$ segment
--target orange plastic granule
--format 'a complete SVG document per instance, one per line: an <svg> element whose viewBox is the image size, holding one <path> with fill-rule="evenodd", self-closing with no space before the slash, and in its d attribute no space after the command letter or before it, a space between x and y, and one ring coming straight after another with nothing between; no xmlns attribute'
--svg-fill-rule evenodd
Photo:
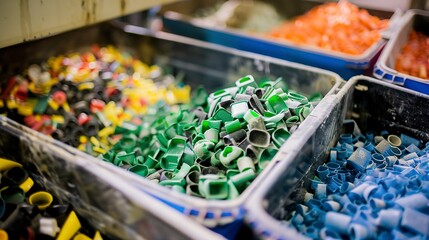
<svg viewBox="0 0 429 240"><path fill-rule="evenodd" d="M269 35L272 37L288 40L298 44L302 44L320 47L326 49L354 55L358 55L363 53L381 38L380 31L388 26L388 20L383 20L371 15L365 10L360 9L356 6L346 1L341 1L338 3L327 3L314 8L305 14L294 19L273 30Z"/></svg>
<svg viewBox="0 0 429 240"><path fill-rule="evenodd" d="M398 57L395 65L395 69L400 72L414 76L429 80L429 37L420 32L411 31L409 35L409 39L407 43L403 47L401 52Z"/></svg>

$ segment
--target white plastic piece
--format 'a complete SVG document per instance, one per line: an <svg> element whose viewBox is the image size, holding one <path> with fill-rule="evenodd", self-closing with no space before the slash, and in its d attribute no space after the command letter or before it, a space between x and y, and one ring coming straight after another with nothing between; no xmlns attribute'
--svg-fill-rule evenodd
<svg viewBox="0 0 429 240"><path fill-rule="evenodd" d="M53 218L46 218L42 217L39 221L40 227L39 229L40 233L53 237L55 237L60 230L60 229L58 226L57 220Z"/></svg>
<svg viewBox="0 0 429 240"><path fill-rule="evenodd" d="M238 102L231 105L231 114L233 118L243 118L246 113L248 110L249 109L248 106L247 102L243 101L239 102Z"/></svg>

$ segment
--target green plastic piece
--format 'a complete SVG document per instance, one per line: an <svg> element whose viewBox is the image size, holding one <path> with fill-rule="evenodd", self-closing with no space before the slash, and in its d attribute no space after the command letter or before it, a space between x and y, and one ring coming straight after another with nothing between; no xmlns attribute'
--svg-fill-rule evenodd
<svg viewBox="0 0 429 240"><path fill-rule="evenodd" d="M140 164L132 166L128 169L129 171L137 174L143 177L145 177L149 175L147 166Z"/></svg>
<svg viewBox="0 0 429 240"><path fill-rule="evenodd" d="M183 163L178 173L174 175L172 179L175 180L184 179L189 172L191 168L191 166L188 166L190 165Z"/></svg>
<svg viewBox="0 0 429 240"><path fill-rule="evenodd" d="M208 175L200 176L198 187L199 191L205 198L210 199L216 199L220 200L225 199L228 197L228 189L227 178L223 177L217 175L207 174Z"/></svg>
<svg viewBox="0 0 429 240"><path fill-rule="evenodd" d="M175 123L171 125L165 130L165 136L167 139L171 139L178 135L176 130L177 126L177 123Z"/></svg>
<svg viewBox="0 0 429 240"><path fill-rule="evenodd" d="M120 166L122 164L127 163L125 164L130 164L135 161L135 153L133 152L127 153L124 151L122 151L116 154L116 155L113 163L118 166Z"/></svg>
<svg viewBox="0 0 429 240"><path fill-rule="evenodd" d="M257 88L258 86L255 81L253 77L254 76L248 75L246 76L241 78L235 82L236 86L244 89L249 86L252 87Z"/></svg>
<svg viewBox="0 0 429 240"><path fill-rule="evenodd" d="M221 97L229 95L229 92L227 90L223 89L221 90L219 90L209 95L209 98L216 99L221 98Z"/></svg>
<svg viewBox="0 0 429 240"><path fill-rule="evenodd" d="M232 168L236 168L237 164L235 160L236 160L243 155L244 155L244 151L240 148L235 146L228 146L223 149L219 156L220 161L225 167Z"/></svg>
<svg viewBox="0 0 429 240"><path fill-rule="evenodd" d="M159 132L156 135L156 137L158 141L163 147L167 148L168 146L168 140L163 133Z"/></svg>
<svg viewBox="0 0 429 240"><path fill-rule="evenodd" d="M188 143L185 147L182 157L182 160L183 164L187 164L191 166L193 165L196 158L196 156L194 152L189 144Z"/></svg>
<svg viewBox="0 0 429 240"><path fill-rule="evenodd" d="M301 119L297 116L292 116L286 120L286 126L289 128L293 126L294 125L295 125L299 124L300 120Z"/></svg>
<svg viewBox="0 0 429 240"><path fill-rule="evenodd" d="M242 187L243 185L249 181L252 181L256 176L255 172L251 169L247 169L247 170L235 175L230 178L234 185L238 188Z"/></svg>
<svg viewBox="0 0 429 240"><path fill-rule="evenodd" d="M200 176L201 175L199 171L195 171L196 170L189 172L190 173L186 176L186 180L187 184L198 184Z"/></svg>
<svg viewBox="0 0 429 240"><path fill-rule="evenodd" d="M163 180L165 181L160 181L159 184L163 186L172 186L176 185L184 187L186 185L186 181L183 177L183 179L179 179L175 180L173 179Z"/></svg>
<svg viewBox="0 0 429 240"><path fill-rule="evenodd" d="M210 129L209 129L204 133L205 139L206 139L214 143L217 143L219 140L219 130L212 128Z"/></svg>
<svg viewBox="0 0 429 240"><path fill-rule="evenodd" d="M251 109L249 109L246 113L243 118L244 118L244 120L248 123L254 119L259 118L261 115L255 111Z"/></svg>
<svg viewBox="0 0 429 240"><path fill-rule="evenodd" d="M153 168L158 164L158 160L156 159L152 156L148 156L148 157L144 163L142 164L144 165L148 168Z"/></svg>
<svg viewBox="0 0 429 240"><path fill-rule="evenodd" d="M120 148L128 153L133 151L136 146L137 142L137 137L133 134L125 134L121 139L119 143Z"/></svg>
<svg viewBox="0 0 429 240"><path fill-rule="evenodd" d="M33 110L34 113L37 114L41 114L45 113L46 110L48 106L48 100L49 96L43 96L39 97L37 102Z"/></svg>
<svg viewBox="0 0 429 240"><path fill-rule="evenodd" d="M309 107L303 107L299 113L299 117L301 122L302 122L309 116L311 112L311 108Z"/></svg>
<svg viewBox="0 0 429 240"><path fill-rule="evenodd" d="M219 131L220 131L222 123L222 121L221 120L217 120L212 119L208 120L203 120L202 123L202 132L204 132L208 130L209 129L215 129Z"/></svg>
<svg viewBox="0 0 429 240"><path fill-rule="evenodd" d="M217 166L221 165L220 156L220 155L222 151L222 149L218 149L212 156L211 155L210 162L212 166Z"/></svg>
<svg viewBox="0 0 429 240"><path fill-rule="evenodd" d="M121 125L116 126L115 130L115 134L131 133L137 130L137 126L133 124L125 122Z"/></svg>
<svg viewBox="0 0 429 240"><path fill-rule="evenodd" d="M303 104L308 103L308 100L305 96L293 91L290 91L288 95L290 99L295 100Z"/></svg>
<svg viewBox="0 0 429 240"><path fill-rule="evenodd" d="M277 154L278 150L273 148L266 148L261 152L261 156L259 157L258 164L259 169L263 170L263 169L267 168L266 167L276 154Z"/></svg>
<svg viewBox="0 0 429 240"><path fill-rule="evenodd" d="M286 129L282 128L278 128L273 132L273 136L272 137L274 142L277 147L281 147L286 141L290 136L290 134Z"/></svg>
<svg viewBox="0 0 429 240"><path fill-rule="evenodd" d="M167 151L161 159L160 162L161 169L162 168L166 170L172 171L178 167L180 163L180 160L184 152L186 144L186 138L182 137L173 137L169 142Z"/></svg>
<svg viewBox="0 0 429 240"><path fill-rule="evenodd" d="M255 166L252 159L250 157L244 156L242 157L240 157L237 161L237 165L240 172L243 172L249 169L253 170L255 173Z"/></svg>
<svg viewBox="0 0 429 240"><path fill-rule="evenodd" d="M210 149L212 149L215 145L214 143L208 140L204 139L202 139L195 144L194 149L193 149L197 157L204 160L210 157L211 157L211 153Z"/></svg>
<svg viewBox="0 0 429 240"><path fill-rule="evenodd" d="M268 108L270 110L278 114L279 113L280 113L287 110L288 108L286 104L282 98L277 95L273 95L267 100L266 105Z"/></svg>
<svg viewBox="0 0 429 240"><path fill-rule="evenodd" d="M310 96L308 99L309 102L314 102L321 101L323 99L323 95L319 92L317 93L316 93Z"/></svg>
<svg viewBox="0 0 429 240"><path fill-rule="evenodd" d="M192 99L193 101L191 102L195 105L193 106L200 106L204 105L207 101L208 94L207 93L203 87L199 87L194 93L194 95Z"/></svg>
<svg viewBox="0 0 429 240"><path fill-rule="evenodd" d="M6 189L1 192L1 196L4 201L5 202L11 204L19 204L25 201L25 194L24 190L17 186L13 186Z"/></svg>
<svg viewBox="0 0 429 240"><path fill-rule="evenodd" d="M220 108L215 112L213 118L217 120L221 120L223 122L232 121L234 120L230 112L229 113L226 109Z"/></svg>
<svg viewBox="0 0 429 240"><path fill-rule="evenodd" d="M237 118L236 120L228 122L225 123L225 128L227 133L231 133L241 129L241 124L239 120Z"/></svg>

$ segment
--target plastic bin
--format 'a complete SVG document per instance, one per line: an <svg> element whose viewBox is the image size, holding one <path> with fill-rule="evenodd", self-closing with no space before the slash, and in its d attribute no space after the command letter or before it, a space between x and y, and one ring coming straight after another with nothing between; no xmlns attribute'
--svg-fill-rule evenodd
<svg viewBox="0 0 429 240"><path fill-rule="evenodd" d="M243 50L300 63L325 69L336 72L346 80L353 76L366 73L370 75L377 58L387 40L381 39L365 52L360 55L352 55L335 52L309 46L304 46L285 41L268 40L262 37L250 34L236 29L213 26L208 26L190 16L198 9L210 6L216 2L211 0L201 1L194 0L194 1L181 2L168 5L161 11L166 11L163 17L164 28L173 33L198 39ZM300 15L306 12L315 6L322 4L324 1L307 1L284 1L280 2L272 1L262 1L273 5L276 9L283 17L292 18ZM388 12L378 11L370 11L373 15L383 18L388 18L393 14ZM389 25L394 26L394 19L398 19L392 17ZM389 34L387 30L384 35L388 38Z"/></svg>
<svg viewBox="0 0 429 240"><path fill-rule="evenodd" d="M299 193L301 189L309 187L309 182L318 166L325 162L329 154L329 149L335 145L342 131L344 119L354 119L362 132L369 130L379 131L384 130L391 132L400 132L427 141L429 140L429 125L424 124L429 117L427 109L429 105L429 96L363 76L357 76L349 80L337 96L332 96L336 102L327 108L325 114L314 118L314 128L307 131L303 137L287 147L290 154L281 161L271 174L265 178L246 205L248 212L246 221L258 236L271 239L306 239L306 237L300 234L292 227L281 225L279 218L284 217L291 213L289 206L293 206L296 201L300 201Z"/></svg>
<svg viewBox="0 0 429 240"><path fill-rule="evenodd" d="M42 135L7 118L0 116L0 156L20 162L33 173L32 179L48 190L60 201L71 204L76 212L86 221L112 239L199 239L203 236L209 239L224 239L219 235L214 233L208 229L176 212L145 193L133 191L129 184L114 174L95 165L92 161L85 159L70 152L65 145L50 138Z"/></svg>
<svg viewBox="0 0 429 240"><path fill-rule="evenodd" d="M107 24L82 29L50 38L24 44L20 47L13 47L0 51L1 62L6 64L8 70L12 70L16 67L21 67L27 63L38 62L43 60L50 56L70 50L74 50L88 46L92 43L104 44L109 43L123 49L136 52L144 61L170 67L174 73L182 72L186 75L184 82L194 87L203 84L207 90L212 90L232 83L238 78L248 74L253 74L256 78L268 76L272 78L282 76L290 88L308 94L319 92L325 95L331 95L336 93L343 81L337 74L323 70L245 52L165 33L157 33L150 37L146 29L129 25L122 26L125 31ZM270 169L285 153L281 150L262 173L238 199L226 201L210 201L174 192L166 188L153 183L137 175L95 158L57 141L50 140L48 142L67 150L91 163L109 170L137 188L128 193L143 191L148 193L174 208L209 227L222 226L213 230L232 238L238 230L242 222L244 212L243 204L246 199L256 187L259 180L269 173ZM324 105L323 101L313 110L312 115L317 115ZM298 130L312 124L309 120L303 122ZM34 53L31 59L24 58L29 53ZM48 138L39 134L41 139ZM55 43L57 48L50 48ZM24 59L24 63L20 60Z"/></svg>
<svg viewBox="0 0 429 240"><path fill-rule="evenodd" d="M429 26L429 12L421 10L408 10L401 20L401 25L398 26L398 30L392 36L381 55L374 68L373 74L376 78L414 90L427 94L429 94L429 81L421 78L398 72L394 68L397 57L402 50L402 46L405 45L408 40L409 34L412 29L417 30L429 35L428 24Z"/></svg>

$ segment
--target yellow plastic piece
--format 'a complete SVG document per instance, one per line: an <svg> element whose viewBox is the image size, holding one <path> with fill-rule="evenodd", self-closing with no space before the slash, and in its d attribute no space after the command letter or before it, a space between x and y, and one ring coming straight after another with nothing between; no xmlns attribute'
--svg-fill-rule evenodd
<svg viewBox="0 0 429 240"><path fill-rule="evenodd" d="M0 108L3 108L4 107L4 103L1 99L0 104Z"/></svg>
<svg viewBox="0 0 429 240"><path fill-rule="evenodd" d="M50 99L48 101L48 105L54 110L58 110L59 106L54 100Z"/></svg>
<svg viewBox="0 0 429 240"><path fill-rule="evenodd" d="M0 158L0 171L5 171L14 167L22 167L22 165L20 163L10 160L2 158Z"/></svg>
<svg viewBox="0 0 429 240"><path fill-rule="evenodd" d="M84 234L80 233L79 233L72 239L75 240L92 240L91 238Z"/></svg>
<svg viewBox="0 0 429 240"><path fill-rule="evenodd" d="M6 240L10 239L8 238L8 234L5 230L1 229L0 230L0 240Z"/></svg>
<svg viewBox="0 0 429 240"><path fill-rule="evenodd" d="M34 184L34 181L29 177L22 183L21 183L19 187L25 192L23 193L26 193L31 189Z"/></svg>
<svg viewBox="0 0 429 240"><path fill-rule="evenodd" d="M180 103L187 103L190 101L190 97L191 87L187 85L181 88L178 88L176 87L172 89L172 91L175 97L177 102L176 102L173 104Z"/></svg>
<svg viewBox="0 0 429 240"><path fill-rule="evenodd" d="M77 147L78 149L78 150L82 151L86 151L86 146L83 142L83 144L81 144Z"/></svg>
<svg viewBox="0 0 429 240"><path fill-rule="evenodd" d="M17 102L14 100L7 100L7 103L6 104L8 109L14 109L18 107Z"/></svg>
<svg viewBox="0 0 429 240"><path fill-rule="evenodd" d="M29 116L33 114L33 107L28 105L20 105L22 106L18 106L18 113L23 116Z"/></svg>
<svg viewBox="0 0 429 240"><path fill-rule="evenodd" d="M97 230L93 238L93 240L103 240L103 239L99 231Z"/></svg>
<svg viewBox="0 0 429 240"><path fill-rule="evenodd" d="M83 135L79 137L79 141L80 143L84 143L88 142L88 138L85 136Z"/></svg>
<svg viewBox="0 0 429 240"><path fill-rule="evenodd" d="M98 132L98 136L104 138L102 137L107 137L113 134L115 130L115 128L110 126L108 127L106 127L101 130Z"/></svg>
<svg viewBox="0 0 429 240"><path fill-rule="evenodd" d="M94 87L94 83L92 82L84 82L86 83L82 83L78 86L78 90L80 91L87 90L92 90Z"/></svg>
<svg viewBox="0 0 429 240"><path fill-rule="evenodd" d="M64 102L62 106L63 108L66 112L70 112L70 108L67 102L65 102L65 104Z"/></svg>
<svg viewBox="0 0 429 240"><path fill-rule="evenodd" d="M73 211L71 211L65 222L60 231L59 236L58 234L57 240L68 240L72 238L81 227L81 224L75 212Z"/></svg>
<svg viewBox="0 0 429 240"><path fill-rule="evenodd" d="M54 122L56 122L60 124L64 124L65 120L63 116L59 115L52 115L51 120Z"/></svg>
<svg viewBox="0 0 429 240"><path fill-rule="evenodd" d="M100 143L97 138L96 138L92 136L91 138L90 136L90 142L95 146L99 147L100 145Z"/></svg>
<svg viewBox="0 0 429 240"><path fill-rule="evenodd" d="M38 207L38 209L43 210L50 206L53 200L53 196L49 193L45 191L38 191L40 192L33 193L29 198L29 203Z"/></svg>
<svg viewBox="0 0 429 240"><path fill-rule="evenodd" d="M93 147L93 151L98 152L96 153L105 154L107 151L105 149L98 147Z"/></svg>

